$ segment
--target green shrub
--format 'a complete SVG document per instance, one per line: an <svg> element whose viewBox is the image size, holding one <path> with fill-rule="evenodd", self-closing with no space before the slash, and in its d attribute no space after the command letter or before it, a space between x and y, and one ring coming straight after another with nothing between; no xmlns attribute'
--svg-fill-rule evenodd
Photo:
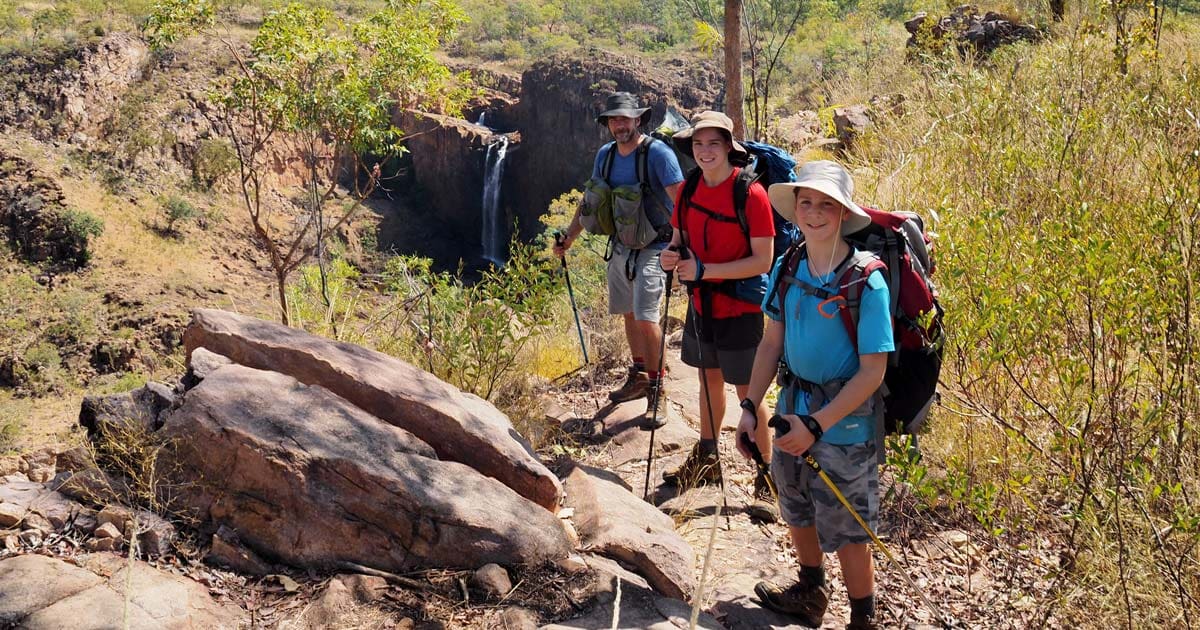
<svg viewBox="0 0 1200 630"><path fill-rule="evenodd" d="M162 201L162 212L167 223L165 229L168 232L178 234L177 228L179 224L188 222L196 219L201 213L186 199L172 194Z"/></svg>
<svg viewBox="0 0 1200 630"><path fill-rule="evenodd" d="M238 166L237 155L232 145L226 140L214 137L201 140L193 161L193 175L194 181L205 189L210 189L225 176L233 172Z"/></svg>
<svg viewBox="0 0 1200 630"><path fill-rule="evenodd" d="M86 211L68 208L62 211L62 217L65 229L74 246L75 256L75 267L80 268L87 266L92 257L91 245L93 240L102 235L104 230L104 224L99 218Z"/></svg>

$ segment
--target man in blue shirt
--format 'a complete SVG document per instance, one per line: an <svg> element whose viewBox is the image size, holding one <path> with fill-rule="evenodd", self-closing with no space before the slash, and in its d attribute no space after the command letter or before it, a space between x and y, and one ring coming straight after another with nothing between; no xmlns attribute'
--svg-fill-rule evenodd
<svg viewBox="0 0 1200 630"><path fill-rule="evenodd" d="M643 134L639 129L650 121L650 108L639 107L636 97L626 92L617 92L608 97L605 110L595 120L607 129L614 139L599 150L594 161L592 177L606 179L611 187L639 185L638 168L638 153L644 142L649 198L642 198L642 207L650 221L658 230L658 238L641 250L630 249L614 240L612 256L608 262L607 275L610 314L621 314L633 361L624 385L608 395L613 402L624 402L648 396L647 418L657 410L658 417L665 417L666 396L662 389L660 345L662 333L659 322L666 275L659 264L659 255L670 241L673 232L669 222L683 176L673 150L664 143ZM578 209L561 243L555 246L555 254L562 257L583 229Z"/></svg>

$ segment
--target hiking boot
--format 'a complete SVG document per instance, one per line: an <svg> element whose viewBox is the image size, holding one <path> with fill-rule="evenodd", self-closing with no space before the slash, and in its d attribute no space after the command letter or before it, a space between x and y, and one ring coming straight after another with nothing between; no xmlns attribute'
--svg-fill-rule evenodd
<svg viewBox="0 0 1200 630"><path fill-rule="evenodd" d="M700 445L696 444L687 458L680 467L673 471L664 472L663 479L665 483L685 487L693 487L701 485L720 483L722 478L717 452L707 453L701 453Z"/></svg>
<svg viewBox="0 0 1200 630"><path fill-rule="evenodd" d="M776 498L769 488L765 475L761 473L756 476L751 504L746 507L746 512L752 519L767 523L776 523L780 517L776 504Z"/></svg>
<svg viewBox="0 0 1200 630"><path fill-rule="evenodd" d="M631 367L627 378L624 384L619 388L609 393L609 400L615 403L620 403L635 400L647 396L649 392L649 380L646 373Z"/></svg>
<svg viewBox="0 0 1200 630"><path fill-rule="evenodd" d="M667 409L668 397L662 382L658 386L650 388L650 392L647 398L647 409L639 426L644 431L656 430L662 428L667 422Z"/></svg>
<svg viewBox="0 0 1200 630"><path fill-rule="evenodd" d="M874 615L866 615L858 616L852 614L850 623L846 626L846 630L877 630L879 627L876 622Z"/></svg>
<svg viewBox="0 0 1200 630"><path fill-rule="evenodd" d="M827 607L830 590L828 585L814 586L802 574L797 582L786 588L780 587L770 582L759 582L754 589L763 606L773 611L795 617L804 625L811 627L820 627Z"/></svg>

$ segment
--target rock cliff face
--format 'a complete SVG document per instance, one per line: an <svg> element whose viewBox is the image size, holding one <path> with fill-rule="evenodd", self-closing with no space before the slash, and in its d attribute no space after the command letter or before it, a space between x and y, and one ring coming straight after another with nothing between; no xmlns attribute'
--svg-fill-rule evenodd
<svg viewBox="0 0 1200 630"><path fill-rule="evenodd" d="M513 198L521 200L517 213L522 235L530 235L538 229L538 217L545 213L550 201L570 189L580 187L590 174L596 151L612 137L595 120L607 96L615 91L627 91L637 95L644 105L652 108L649 130L662 124L668 106L688 115L694 110L717 107L722 96L721 77L716 67L681 61L655 62L593 51L588 58L556 57L536 64L523 74L521 93L515 119L523 139L521 151L513 155L506 180Z"/></svg>
<svg viewBox="0 0 1200 630"><path fill-rule="evenodd" d="M115 33L77 50L64 52L57 58L30 58L14 54L0 61L0 83L6 87L0 89L0 129L10 126L32 126L36 132L66 137L75 131L95 135L103 123L108 119L128 88L142 77L150 61L150 50L144 41L134 35Z"/></svg>
<svg viewBox="0 0 1200 630"><path fill-rule="evenodd" d="M501 131L509 137L508 157L503 174L500 203L505 227L517 222L520 236L526 239L541 230L538 220L553 199L572 188L580 187L589 175L596 150L611 138L606 130L594 121L608 95L617 90L635 93L653 111L649 129L659 126L669 106L686 115L697 109L714 108L721 98L720 75L715 67L681 61L660 63L593 51L587 57L559 56L537 63L517 81L513 77L491 73L477 79L486 86L485 97L472 102L464 115L475 122L482 113L488 128L443 115L399 111L394 122L410 136L407 145L411 153L412 182L402 193L419 198L429 218L442 221L451 235L461 244L464 258L478 252L485 171L489 144Z"/></svg>
<svg viewBox="0 0 1200 630"><path fill-rule="evenodd" d="M410 153L416 191L422 199L421 212L428 220L437 222L444 226L448 236L458 241L465 259L478 254L480 249L482 202L486 162L489 143L496 141L496 134L487 128L448 116L407 111L397 112L393 119L394 124L406 133L406 145ZM505 219L504 225L512 224L510 219Z"/></svg>

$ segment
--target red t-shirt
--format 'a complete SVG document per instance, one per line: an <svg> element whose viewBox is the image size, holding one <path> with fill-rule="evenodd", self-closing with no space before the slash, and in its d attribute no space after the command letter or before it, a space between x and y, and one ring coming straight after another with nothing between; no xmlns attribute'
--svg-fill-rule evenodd
<svg viewBox="0 0 1200 630"><path fill-rule="evenodd" d="M732 262L752 255L737 219L733 206L733 183L741 169L735 167L731 176L715 187L708 187L702 178L687 207L683 207L682 188L671 221L673 228L680 229L681 212L686 216L684 242L703 264ZM750 187L745 210L751 238L773 237L775 233L770 202L766 191L758 182ZM727 318L761 311L760 305L744 302L719 292L712 291L713 318ZM703 312L698 289L691 295L698 314ZM694 205L702 206L711 212L729 218L724 220L714 218Z"/></svg>

